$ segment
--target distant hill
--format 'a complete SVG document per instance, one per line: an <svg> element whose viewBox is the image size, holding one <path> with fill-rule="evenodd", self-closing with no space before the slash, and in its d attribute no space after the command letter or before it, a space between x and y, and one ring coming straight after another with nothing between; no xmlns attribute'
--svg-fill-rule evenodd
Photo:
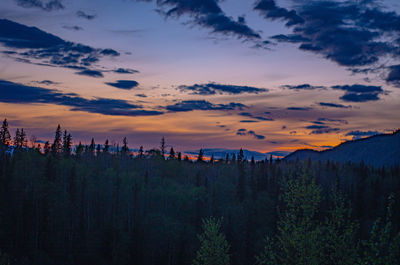
<svg viewBox="0 0 400 265"><path fill-rule="evenodd" d="M215 148L214 148L212 149L203 149L204 155L207 157L211 157L213 154L215 159L225 159L225 158L227 154L231 157L233 154L238 155L240 150L238 149ZM267 154L261 153L260 152L243 149L244 156L248 159L251 159L252 156L254 156L255 160L263 160L267 158L268 158ZM192 155L198 155L199 151L200 150L194 150L192 151L184 151L184 153Z"/></svg>
<svg viewBox="0 0 400 265"><path fill-rule="evenodd" d="M322 151L317 151L309 149L304 149L298 150L286 156L284 160L289 161L293 161L297 159L302 160L309 158L314 161L317 160L323 161L330 160L340 162L345 162L349 161L357 163L364 161L365 164L372 165L377 167L395 165L400 165L400 130L398 130L391 134L382 134L373 136L366 138L345 142L331 149Z"/></svg>

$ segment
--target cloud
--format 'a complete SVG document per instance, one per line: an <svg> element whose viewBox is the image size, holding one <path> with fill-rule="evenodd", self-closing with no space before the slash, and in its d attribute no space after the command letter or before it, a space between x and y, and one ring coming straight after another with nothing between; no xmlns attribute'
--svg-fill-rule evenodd
<svg viewBox="0 0 400 265"><path fill-rule="evenodd" d="M35 27L30 27L5 19L0 19L0 44L13 49L12 53L5 53L9 56L17 61L45 66L62 67L80 70L79 74L97 77L102 77L102 74L95 74L86 71L92 71L91 67L96 63L98 63L102 57L106 56L111 57L115 57L121 55L113 49L98 49L78 43L69 42L49 33L43 31Z"/></svg>
<svg viewBox="0 0 400 265"><path fill-rule="evenodd" d="M116 82L110 82L104 83L110 86L116 87L116 88L129 90L133 88L138 86L140 84L136 81L132 80L119 80Z"/></svg>
<svg viewBox="0 0 400 265"><path fill-rule="evenodd" d="M206 95L225 94L223 93L230 94L253 93L258 94L256 93L265 92L269 90L267 89L247 86L245 86L227 85L223 84L211 83L207 83L209 84L195 84L191 86L182 85L177 88L181 90L182 91L188 91L192 92L189 94L198 95Z"/></svg>
<svg viewBox="0 0 400 265"><path fill-rule="evenodd" d="M210 102L203 100L186 100L175 104L166 106L166 110L173 112L183 112L197 110L227 110L242 109L248 106L245 105L240 103L236 103L232 102L228 104L214 104Z"/></svg>
<svg viewBox="0 0 400 265"><path fill-rule="evenodd" d="M239 115L252 118L255 119L263 121L274 121L274 119L272 118L270 118L259 116L254 115L248 112L241 112L237 114L239 114ZM256 121L245 120L243 121L239 121L242 122L258 122Z"/></svg>
<svg viewBox="0 0 400 265"><path fill-rule="evenodd" d="M312 108L310 107L288 107L287 110L301 111L305 111L312 110Z"/></svg>
<svg viewBox="0 0 400 265"><path fill-rule="evenodd" d="M87 69L77 72L76 73L76 74L81 75L92 77L100 78L104 77L101 71L96 70L92 70Z"/></svg>
<svg viewBox="0 0 400 265"><path fill-rule="evenodd" d="M147 98L147 95L143 94L136 94L135 96L143 98Z"/></svg>
<svg viewBox="0 0 400 265"><path fill-rule="evenodd" d="M66 25L62 27L65 29L75 31L79 31L83 30L83 28L79 26L70 26Z"/></svg>
<svg viewBox="0 0 400 265"><path fill-rule="evenodd" d="M94 20L92 19L96 18L97 15L93 14L92 16L92 14L88 14L83 11L80 10L76 12L76 16L80 18L83 18L89 20Z"/></svg>
<svg viewBox="0 0 400 265"><path fill-rule="evenodd" d="M325 89L325 87L323 86L315 86L308 84L303 84L299 85L283 85L280 87L287 89L300 91L298 90L310 90L321 89Z"/></svg>
<svg viewBox="0 0 400 265"><path fill-rule="evenodd" d="M322 122L331 122L336 123L347 124L349 123L345 120L339 119L323 118L321 117L317 119L317 121Z"/></svg>
<svg viewBox="0 0 400 265"><path fill-rule="evenodd" d="M113 70L114 73L123 74L132 74L139 73L139 71L137 70L126 68L120 68Z"/></svg>
<svg viewBox="0 0 400 265"><path fill-rule="evenodd" d="M35 83L43 85L56 85L60 84L59 82L55 82L50 80L44 80L40 81L33 81L33 83Z"/></svg>
<svg viewBox="0 0 400 265"><path fill-rule="evenodd" d="M321 106L325 107L340 108L352 108L352 106L350 105L345 106L347 105L345 105L333 103L325 102L319 102L318 104Z"/></svg>
<svg viewBox="0 0 400 265"><path fill-rule="evenodd" d="M300 35L296 34L289 34L285 35L283 34L280 34L272 36L269 38L278 42L298 43L306 42L310 42L311 40Z"/></svg>
<svg viewBox="0 0 400 265"><path fill-rule="evenodd" d="M238 129L237 133L235 134L241 136L245 136L249 135L259 140L261 140L265 139L265 136L257 134L252 130L243 129L242 127L242 129Z"/></svg>
<svg viewBox="0 0 400 265"><path fill-rule="evenodd" d="M364 137L366 137L376 135L381 133L377 131L361 131L357 130L355 131L351 131L347 133L346 132L346 136L353 136L353 140L360 139Z"/></svg>
<svg viewBox="0 0 400 265"><path fill-rule="evenodd" d="M311 125L304 128L312 130L310 133L311 134L324 134L328 133L337 132L341 130L338 128L333 128L329 126L323 125Z"/></svg>
<svg viewBox="0 0 400 265"><path fill-rule="evenodd" d="M292 10L287 10L286 8L282 8L277 6L274 0L259 0L254 8L256 10L260 12L264 17L272 20L276 20L278 19L286 21L286 26L290 26L302 23L304 23L304 19L297 15L296 11Z"/></svg>
<svg viewBox="0 0 400 265"><path fill-rule="evenodd" d="M260 121L255 120L242 120L239 122L244 123L256 123Z"/></svg>
<svg viewBox="0 0 400 265"><path fill-rule="evenodd" d="M211 29L212 33L217 33L225 35L229 35L246 40L257 40L261 39L259 34L248 26L244 18L240 17L236 20L226 15L222 10L218 4L219 0L157 0L156 2L159 7L158 12L167 18L172 17L180 17L184 14L192 18L191 23L202 27ZM152 0L146 0L149 2Z"/></svg>
<svg viewBox="0 0 400 265"><path fill-rule="evenodd" d="M400 64L398 65L394 65L388 68L390 69L389 73L386 78L386 82L393 85L397 87L400 87Z"/></svg>
<svg viewBox="0 0 400 265"><path fill-rule="evenodd" d="M147 116L164 114L163 112L150 110L144 110L141 105L136 105L124 100L103 98L88 99L80 97L80 96L74 93L64 93L57 90L38 87L28 86L3 80L0 80L0 102L6 103L23 104L30 104L34 103L43 104L53 104L71 107L70 111L82 111L107 115L136 116Z"/></svg>
<svg viewBox="0 0 400 265"><path fill-rule="evenodd" d="M57 0L44 1L38 0L15 0L17 3L17 5L26 8L37 8L41 9L45 11L54 11L61 10L65 8L63 4L61 2L63 1Z"/></svg>
<svg viewBox="0 0 400 265"><path fill-rule="evenodd" d="M275 35L270 38L280 42L299 43L298 49L317 54L342 66L348 66L350 70L375 67L377 63L388 57L396 58L400 47L398 40L400 36L400 15L393 11L387 11L380 1L364 1L348 0L344 1L324 0L303 1L293 0L292 10L277 6L275 0L259 0L253 9L259 11L267 20L282 20L293 33L285 35Z"/></svg>
<svg viewBox="0 0 400 265"><path fill-rule="evenodd" d="M346 92L340 99L347 102L359 102L376 101L380 99L379 95L385 93L382 88L381 86L372 86L357 84L353 84L355 85L340 85L332 86L332 88L338 90L342 90Z"/></svg>

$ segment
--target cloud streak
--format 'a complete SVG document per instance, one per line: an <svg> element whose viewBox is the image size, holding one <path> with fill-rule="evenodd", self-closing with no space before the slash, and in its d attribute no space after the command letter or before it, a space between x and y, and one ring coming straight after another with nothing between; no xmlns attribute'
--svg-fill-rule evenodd
<svg viewBox="0 0 400 265"><path fill-rule="evenodd" d="M15 0L18 6L26 8L37 8L48 12L53 11L61 10L65 8L63 4L62 5L62 1L58 0L43 1L39 0Z"/></svg>
<svg viewBox="0 0 400 265"><path fill-rule="evenodd" d="M103 98L88 99L80 97L80 96L74 93L64 93L57 90L38 87L28 86L3 80L0 80L0 102L6 103L23 104L31 104L35 103L44 104L52 104L66 106L70 107L70 111L83 111L91 113L96 113L105 115L130 116L145 116L160 115L164 112L143 109L142 105L136 105L124 100Z"/></svg>
<svg viewBox="0 0 400 265"><path fill-rule="evenodd" d="M253 130L249 130L242 128L243 129L238 129L238 132L237 130L236 135L243 136L251 136L258 140L264 140L265 138L265 136L258 134L256 134Z"/></svg>
<svg viewBox="0 0 400 265"><path fill-rule="evenodd" d="M387 57L398 58L400 31L400 15L393 11L386 11L380 1L357 1L353 0L341 1L328 0L298 1L293 0L293 9L288 9L278 6L275 0L259 0L253 8L268 20L279 20L284 21L286 26L292 30L292 34L281 34L273 36L269 39L279 42L297 43L299 49L305 51L321 55L325 58L356 72L371 69L375 69L377 63ZM398 73L395 65L387 79L389 83L398 84ZM343 98L350 101L355 97L347 96ZM375 100L372 96L364 98L368 100Z"/></svg>
<svg viewBox="0 0 400 265"><path fill-rule="evenodd" d="M119 80L116 82L110 82L104 83L110 86L112 86L116 88L122 89L129 90L138 86L140 84L136 81L132 80Z"/></svg>
<svg viewBox="0 0 400 265"><path fill-rule="evenodd" d="M248 86L244 86L230 85L213 83L210 83L206 84L195 84L190 86L184 85L179 86L178 89L182 91L187 91L191 93L189 94L196 95L205 95L226 94L234 94L251 93L258 94L256 93L266 92L269 90L267 89Z"/></svg>
<svg viewBox="0 0 400 265"><path fill-rule="evenodd" d="M232 102L228 104L214 104L208 101L202 100L185 100L165 107L167 111L174 112L184 112L198 110L232 110L239 109L239 110L247 107L246 105L239 103Z"/></svg>
<svg viewBox="0 0 400 265"><path fill-rule="evenodd" d="M376 101L380 100L380 95L385 93L382 88L381 86L370 86L358 84L353 84L355 85L340 85L332 86L333 89L345 91L345 93L340 99L347 102L357 102L362 103L360 102Z"/></svg>
<svg viewBox="0 0 400 265"><path fill-rule="evenodd" d="M226 15L220 7L217 0L157 0L156 2L159 8L158 12L167 18L172 17L180 17L183 15L187 15L192 18L191 23L205 28L211 29L212 33L216 33L226 35L230 35L238 38L252 41L261 39L260 35L246 24L245 18L240 17L236 20ZM151 0L145 0L143 1L151 2Z"/></svg>
<svg viewBox="0 0 400 265"><path fill-rule="evenodd" d="M49 33L43 31L35 27L30 27L5 19L0 19L0 44L5 46L14 50L6 54L18 61L40 65L59 67L81 70L76 73L78 74L96 77L103 77L99 70L92 69L95 64L99 62L102 57L116 57L120 55L118 52L112 49L98 49L78 43L69 42ZM89 71L96 71L96 73Z"/></svg>

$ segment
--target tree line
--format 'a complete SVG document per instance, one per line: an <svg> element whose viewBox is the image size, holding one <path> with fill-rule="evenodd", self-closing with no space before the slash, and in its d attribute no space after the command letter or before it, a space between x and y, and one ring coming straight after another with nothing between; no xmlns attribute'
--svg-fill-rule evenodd
<svg viewBox="0 0 400 265"><path fill-rule="evenodd" d="M0 130L0 264L61 264L75 264L206 265L299 264L399 264L400 246L400 166L374 168L363 164L302 161L289 162L268 160L260 161L245 158L242 151L224 159L205 159L202 150L194 162L172 148L167 152L165 139L161 140L159 148L146 151L141 147L135 154L131 154L126 137L119 148L106 141L103 145L95 144L94 138L89 145L78 144L74 147L71 135L58 125L53 141L41 147L34 143L29 146L25 130L18 128L12 140L6 119Z"/></svg>

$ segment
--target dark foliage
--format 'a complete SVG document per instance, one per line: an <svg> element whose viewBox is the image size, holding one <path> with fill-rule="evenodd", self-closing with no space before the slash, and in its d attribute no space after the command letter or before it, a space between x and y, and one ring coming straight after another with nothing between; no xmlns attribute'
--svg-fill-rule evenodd
<svg viewBox="0 0 400 265"><path fill-rule="evenodd" d="M382 264L374 261L392 262L398 260L398 236L400 225L400 201L391 199L390 212L386 209L389 197L392 193L395 199L400 197L400 166L388 168L373 168L361 164L302 161L248 161L242 152L224 160L208 162L203 157L195 163L186 158L182 161L180 152L175 160L175 151L171 147L169 159L165 159L165 139L161 145L162 151L154 150L146 152L141 148L137 154L130 153L126 138L121 149L106 142L102 148L93 140L89 146L79 145L70 153L72 135L58 127L52 148L47 142L47 153L25 147L9 152L11 146L2 145L0 157L0 260L5 259L11 264L106 264L175 265L192 264L198 253L205 256L209 252L216 253L217 249L209 248L204 238L205 232L215 231L215 242L222 242L218 249L229 250L229 258L224 259L235 265L268 264L274 260L288 264L304 264L289 262L295 258L282 256L281 249L300 256L306 264L323 264L310 262L311 257L328 262L343 254L347 260L367 264ZM213 216L221 221L216 228L212 226L202 228L202 220ZM291 249L291 244L308 250L301 255L300 250ZM340 246L335 253L329 247ZM288 242L304 237L304 241ZM317 239L309 243L310 238Z"/></svg>

